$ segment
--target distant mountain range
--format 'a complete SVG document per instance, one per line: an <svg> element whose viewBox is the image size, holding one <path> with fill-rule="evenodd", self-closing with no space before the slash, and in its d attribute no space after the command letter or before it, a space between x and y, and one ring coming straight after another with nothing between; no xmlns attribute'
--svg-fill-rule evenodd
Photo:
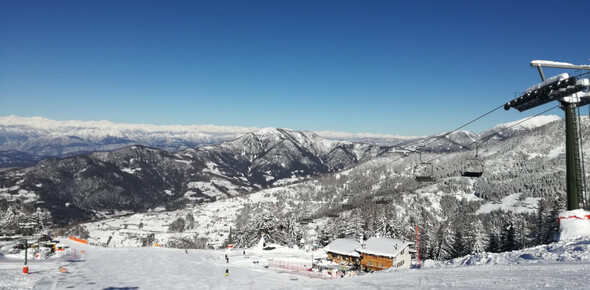
<svg viewBox="0 0 590 290"><path fill-rule="evenodd" d="M260 130L260 128L205 125L195 125L189 126L173 125L121 124L104 121L57 121L39 117L29 117L8 116L0 118L0 167L23 167L35 164L40 160L47 157L67 157L85 153L101 151L113 151L127 146L136 145L162 149L172 152L205 145L221 144L223 142L233 140L245 134ZM397 136L382 134L334 132L323 131L320 135L332 140L344 140L382 145L390 145L397 144L412 137Z"/></svg>
<svg viewBox="0 0 590 290"><path fill-rule="evenodd" d="M57 121L39 117L0 116L0 168L24 167L33 165L46 157L67 157L101 151L113 151L127 146L138 145L174 152L206 145L220 144L237 138L245 134L260 130L259 128L204 125L183 126L179 125L168 126L139 124L121 124L104 121ZM439 152L458 150L472 143L474 139L480 138L511 125L511 124L497 126L478 135L467 131L459 131L431 143L440 136L424 137L410 137L381 134L336 132L324 131L315 133L330 140L339 140L389 146L412 142L411 150L416 148L415 140L423 140L419 145L429 144L422 150ZM529 130L558 119L558 116L541 116L503 132L495 138L505 138L524 130Z"/></svg>
<svg viewBox="0 0 590 290"><path fill-rule="evenodd" d="M336 141L323 138L314 133L280 129L264 129L253 132L239 133L240 137L218 144L173 151L137 145L127 146L116 150L81 154L72 157L48 158L31 167L0 171L0 215L2 209L12 209L3 215L15 216L35 213L46 218L47 222L60 224L91 219L99 212L128 211L140 212L159 207L171 209L184 207L190 204L237 196L265 188L279 186L345 170L382 156L386 158L392 153L407 150L402 146L388 146L346 141ZM473 141L503 129L502 135L516 137L560 118L548 116L538 120L535 126L498 126L479 135L464 131L414 140L412 144L406 142L407 148L428 144L423 150L434 152L449 152L466 149ZM64 136L50 127L43 136L37 135L31 139L20 138L25 143L32 139L58 140ZM88 133L85 140L105 140ZM17 137L7 142L18 147ZM12 154L18 157L24 154L13 150ZM511 137L498 137L497 142ZM412 168L410 163L399 168ZM42 142L36 148L43 148Z"/></svg>
<svg viewBox="0 0 590 290"><path fill-rule="evenodd" d="M0 197L12 203L24 195L37 197L35 203L50 211L54 220L61 223L88 218L96 211L116 211L123 210L142 211L159 206L174 207L176 202L182 204L215 200L219 198L237 196L259 189L297 181L322 174L349 168L359 162L373 158L389 151L389 147L343 141L333 141L322 138L313 133L278 129L264 129L218 145L213 145L173 152L137 145L129 146L110 152L97 152L66 158L48 158L31 167L3 172L0 181Z"/></svg>

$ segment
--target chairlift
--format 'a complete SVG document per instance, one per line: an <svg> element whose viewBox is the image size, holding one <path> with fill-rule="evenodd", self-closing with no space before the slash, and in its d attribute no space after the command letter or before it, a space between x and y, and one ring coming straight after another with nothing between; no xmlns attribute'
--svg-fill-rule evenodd
<svg viewBox="0 0 590 290"><path fill-rule="evenodd" d="M342 209L345 210L352 210L354 207L353 200L352 202L353 196L352 194L347 194L345 195L346 199L346 202L342 204Z"/></svg>
<svg viewBox="0 0 590 290"><path fill-rule="evenodd" d="M419 163L414 167L414 171L413 174L416 181L421 182L432 182L436 180L433 176L434 170L433 164L429 162L423 162L421 152L419 152L420 156L420 163Z"/></svg>
<svg viewBox="0 0 590 290"><path fill-rule="evenodd" d="M300 218L298 222L301 224L308 224L313 221L313 219L310 211L305 211L304 215L301 217Z"/></svg>
<svg viewBox="0 0 590 290"><path fill-rule="evenodd" d="M329 213L328 212L327 216L333 218L338 218L339 216L338 212L335 212L333 211Z"/></svg>
<svg viewBox="0 0 590 290"><path fill-rule="evenodd" d="M354 208L354 205L350 203L345 203L347 204L342 204L342 209L346 210L350 210Z"/></svg>
<svg viewBox="0 0 590 290"><path fill-rule="evenodd" d="M392 202L388 199L384 198L379 198L375 200L375 203L381 205L389 204Z"/></svg>
<svg viewBox="0 0 590 290"><path fill-rule="evenodd" d="M467 160L464 165L461 172L461 176L465 177L480 178L484 171L484 164L483 160L479 159L478 156L478 147L476 142L476 152L475 157L467 159Z"/></svg>

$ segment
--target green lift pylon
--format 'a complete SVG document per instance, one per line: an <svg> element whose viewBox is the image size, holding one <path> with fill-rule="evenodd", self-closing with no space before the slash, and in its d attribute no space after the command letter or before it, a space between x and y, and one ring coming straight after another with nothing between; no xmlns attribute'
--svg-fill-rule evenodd
<svg viewBox="0 0 590 290"><path fill-rule="evenodd" d="M541 67L550 67L557 68L590 70L590 65L575 65L567 63L548 61L532 61L531 66L537 67L543 82L536 85L528 89L523 95L505 104L504 109L515 108L521 112L547 103L555 100L560 102L562 108L565 112L566 138L566 178L567 200L567 210L573 210L581 208L580 202L584 199L580 197L583 193L580 151L578 129L578 125L575 110L578 107L590 104L590 92L587 91L590 86L590 80L586 79L579 80L566 74L561 74L546 80Z"/></svg>
<svg viewBox="0 0 590 290"><path fill-rule="evenodd" d="M569 103L563 103L562 107L565 112L566 140L566 176L567 184L566 182L567 194L567 209L571 210L580 209L580 196L582 192L581 186L582 182L581 178L579 142L577 118L575 112L575 104Z"/></svg>

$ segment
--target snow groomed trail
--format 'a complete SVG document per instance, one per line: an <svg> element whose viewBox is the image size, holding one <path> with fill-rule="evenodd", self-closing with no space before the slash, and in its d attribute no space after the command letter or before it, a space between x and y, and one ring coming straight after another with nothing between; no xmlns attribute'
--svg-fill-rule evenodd
<svg viewBox="0 0 590 290"><path fill-rule="evenodd" d="M73 248L86 252L82 262L72 263L67 269L69 273L57 273L54 277L48 278L38 282L33 289L94 289L117 288L140 289L261 289L290 287L295 288L300 286L305 277L293 281L286 275L282 275L246 260L241 253L216 250L189 250L149 247L151 248L104 248L80 244L76 245L70 243ZM224 254L229 255L230 263L225 262ZM229 270L229 277L224 277L226 268Z"/></svg>
<svg viewBox="0 0 590 290"><path fill-rule="evenodd" d="M587 289L590 278L590 241L581 241L551 244L514 252L469 256L445 262L429 262L423 269L394 270L358 276L332 279L310 278L300 274L274 268L264 268L271 261L283 261L287 263L300 264L310 261L305 251L285 248L269 251L246 250L246 255L240 249L232 252L225 250L190 250L162 248L104 248L67 241L62 242L71 246L70 255L60 258L44 260L34 260L29 263L31 274L27 275L22 274L22 260L0 258L0 289L195 289L402 289L534 289L538 288L557 289ZM59 273L59 267L66 267L67 273ZM229 269L229 277L224 277L225 269ZM224 259L227 253L230 263ZM75 260L71 252L77 253Z"/></svg>

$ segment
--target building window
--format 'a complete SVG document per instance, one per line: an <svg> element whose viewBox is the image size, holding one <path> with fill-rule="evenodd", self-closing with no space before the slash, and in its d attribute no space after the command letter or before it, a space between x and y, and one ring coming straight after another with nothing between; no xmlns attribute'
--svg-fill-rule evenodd
<svg viewBox="0 0 590 290"><path fill-rule="evenodd" d="M405 254L404 253L404 250L402 250L400 254L401 255Z"/></svg>
<svg viewBox="0 0 590 290"><path fill-rule="evenodd" d="M368 265L371 266L372 265L372 261L368 261Z"/></svg>

